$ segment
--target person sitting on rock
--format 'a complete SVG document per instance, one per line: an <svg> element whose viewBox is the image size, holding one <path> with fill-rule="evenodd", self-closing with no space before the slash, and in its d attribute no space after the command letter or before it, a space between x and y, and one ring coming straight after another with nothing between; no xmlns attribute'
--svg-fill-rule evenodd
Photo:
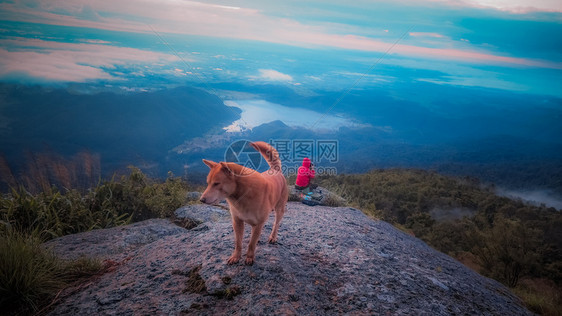
<svg viewBox="0 0 562 316"><path fill-rule="evenodd" d="M315 176L315 171L311 162L309 158L305 157L302 162L302 166L298 168L297 176L295 185L295 189L303 191L304 194L308 194L310 191L310 189L314 189L317 185L312 184L311 181Z"/></svg>

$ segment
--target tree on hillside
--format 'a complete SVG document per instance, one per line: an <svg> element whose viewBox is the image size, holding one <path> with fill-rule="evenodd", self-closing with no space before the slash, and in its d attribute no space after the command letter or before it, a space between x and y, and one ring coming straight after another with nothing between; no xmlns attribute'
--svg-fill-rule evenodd
<svg viewBox="0 0 562 316"><path fill-rule="evenodd" d="M474 247L474 252L479 259L485 274L503 282L511 287L515 287L522 276L529 275L537 268L536 265L540 256L541 232L533 228L527 227L517 220L508 219L502 216L497 216L494 220L494 224L492 228L481 233L480 235L481 239L478 245Z"/></svg>

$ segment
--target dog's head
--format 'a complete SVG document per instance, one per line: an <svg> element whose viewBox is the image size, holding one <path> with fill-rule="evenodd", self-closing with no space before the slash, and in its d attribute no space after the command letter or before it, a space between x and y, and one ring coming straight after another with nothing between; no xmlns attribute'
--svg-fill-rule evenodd
<svg viewBox="0 0 562 316"><path fill-rule="evenodd" d="M203 159L203 161L210 169L207 179L207 187L201 196L200 201L207 204L214 204L233 194L236 189L236 183L234 180L234 175L232 171L224 161L219 163L204 159Z"/></svg>

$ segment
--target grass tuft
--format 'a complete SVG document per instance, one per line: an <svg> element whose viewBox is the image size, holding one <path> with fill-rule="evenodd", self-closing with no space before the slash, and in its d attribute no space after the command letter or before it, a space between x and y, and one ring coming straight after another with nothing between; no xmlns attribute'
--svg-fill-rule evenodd
<svg viewBox="0 0 562 316"><path fill-rule="evenodd" d="M544 279L525 279L520 282L518 286L512 289L513 292L523 300L527 308L533 312L541 315L550 316L562 316L562 310L560 310L560 306L562 306L562 290L555 285L552 281Z"/></svg>
<svg viewBox="0 0 562 316"><path fill-rule="evenodd" d="M75 261L63 261L57 258L51 251L44 249L41 245L41 239L37 236L19 232L12 228L0 234L0 310L5 311L9 314L18 315L23 315L37 312L41 307L46 305L56 294L66 286L95 274L101 270L101 263L97 260L82 258Z"/></svg>
<svg viewBox="0 0 562 316"><path fill-rule="evenodd" d="M22 314L37 310L51 295L61 289L64 285L61 276L61 265L54 255L42 249L40 239L35 236L23 234L14 230L9 230L0 237L0 303L1 309L13 313Z"/></svg>
<svg viewBox="0 0 562 316"><path fill-rule="evenodd" d="M322 200L322 205L323 205L331 207L341 207L346 205L346 201L342 198L332 193L328 193Z"/></svg>
<svg viewBox="0 0 562 316"><path fill-rule="evenodd" d="M186 287L183 291L183 293L189 292L190 293L206 293L207 291L206 283L202 277L199 272L203 266L199 265L190 270L187 275L188 275L188 279L186 282Z"/></svg>

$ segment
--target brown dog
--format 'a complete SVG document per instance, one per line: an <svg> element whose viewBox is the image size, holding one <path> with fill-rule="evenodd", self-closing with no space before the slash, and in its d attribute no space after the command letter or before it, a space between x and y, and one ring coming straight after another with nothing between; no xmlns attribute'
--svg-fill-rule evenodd
<svg viewBox="0 0 562 316"><path fill-rule="evenodd" d="M204 163L211 169L207 178L207 187L201 197L200 201L207 204L214 204L225 198L229 203L235 237L235 248L227 263L232 264L237 263L241 256L244 222L252 226L251 235L245 262L248 266L254 263L255 249L263 227L268 218L271 211L275 211L275 222L268 241L274 244L277 240L277 234L280 223L285 211L285 207L288 199L288 192L285 178L281 171L281 162L277 150L267 143L259 141L250 144L268 161L270 169L262 173L231 162L222 162L218 163L203 159Z"/></svg>

